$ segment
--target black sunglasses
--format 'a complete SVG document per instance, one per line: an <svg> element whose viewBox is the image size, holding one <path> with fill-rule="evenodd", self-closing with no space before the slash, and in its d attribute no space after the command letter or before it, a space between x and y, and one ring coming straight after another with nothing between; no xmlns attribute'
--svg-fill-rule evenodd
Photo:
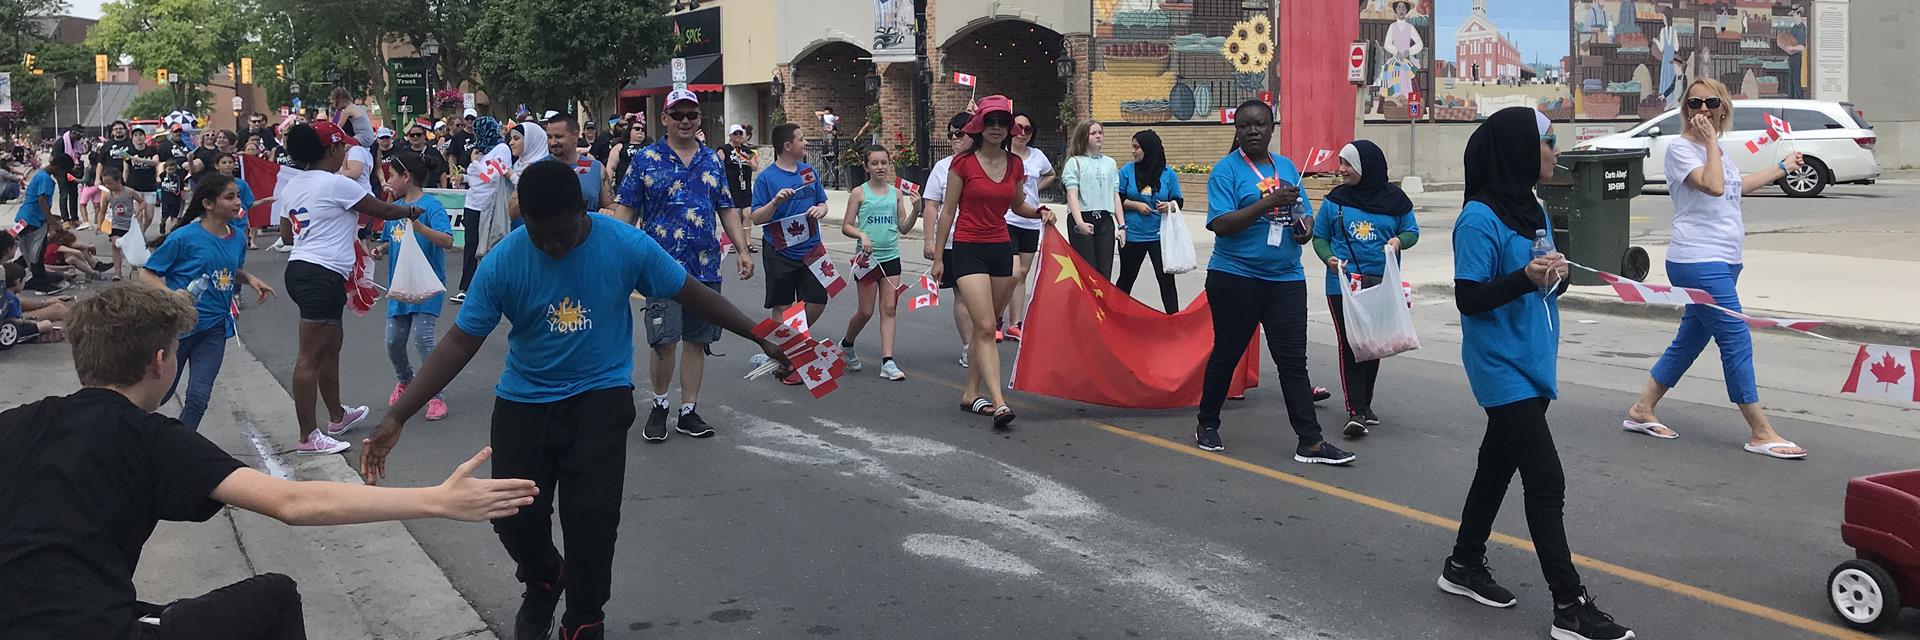
<svg viewBox="0 0 1920 640"><path fill-rule="evenodd" d="M422 132L410 132L406 134L406 137L411 138L420 138L426 135Z"/></svg>
<svg viewBox="0 0 1920 640"><path fill-rule="evenodd" d="M667 116L672 119L682 121L696 120L702 117L702 113L698 111L686 112L668 112Z"/></svg>
<svg viewBox="0 0 1920 640"><path fill-rule="evenodd" d="M986 126L994 126L1012 129L1015 119L1010 116L998 113L986 116L982 120L982 124Z"/></svg>
<svg viewBox="0 0 1920 640"><path fill-rule="evenodd" d="M1702 108L1703 106L1708 109L1719 109L1722 105L1722 100L1718 97L1709 97L1707 98L1688 98L1685 102L1685 107L1689 110L1697 110Z"/></svg>
<svg viewBox="0 0 1920 640"><path fill-rule="evenodd" d="M949 140L962 138L966 135L963 130L950 130L948 136Z"/></svg>

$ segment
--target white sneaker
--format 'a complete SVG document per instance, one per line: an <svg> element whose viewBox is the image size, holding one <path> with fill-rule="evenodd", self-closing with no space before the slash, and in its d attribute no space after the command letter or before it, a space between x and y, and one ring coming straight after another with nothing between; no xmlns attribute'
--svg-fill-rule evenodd
<svg viewBox="0 0 1920 640"><path fill-rule="evenodd" d="M274 243L270 248L273 251L284 253L290 253L292 249L291 246L284 244L283 240L276 239Z"/></svg>
<svg viewBox="0 0 1920 640"><path fill-rule="evenodd" d="M846 365L847 369L854 371L859 371L863 368L863 364L859 359L853 347L843 347L842 358Z"/></svg>
<svg viewBox="0 0 1920 640"><path fill-rule="evenodd" d="M958 362L960 367L969 368L969 350L967 346L963 345Z"/></svg>
<svg viewBox="0 0 1920 640"><path fill-rule="evenodd" d="M905 375L892 360L884 360L880 375L886 379L894 381L900 381L905 379Z"/></svg>
<svg viewBox="0 0 1920 640"><path fill-rule="evenodd" d="M344 407L343 419L338 422L330 422L325 429L326 434L330 436L338 436L352 429L369 415L369 409L365 405L355 407Z"/></svg>
<svg viewBox="0 0 1920 640"><path fill-rule="evenodd" d="M338 453L350 448L350 444L335 439L320 431L316 430L310 434L308 438L300 443L295 449L295 453L305 455L321 455Z"/></svg>

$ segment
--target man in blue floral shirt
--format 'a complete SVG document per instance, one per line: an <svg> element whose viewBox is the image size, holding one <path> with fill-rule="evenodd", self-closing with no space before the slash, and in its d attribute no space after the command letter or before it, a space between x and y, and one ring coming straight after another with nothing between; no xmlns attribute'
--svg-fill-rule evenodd
<svg viewBox="0 0 1920 640"><path fill-rule="evenodd" d="M618 191L614 213L643 229L699 282L719 292L721 285L720 267L723 256L718 234L724 228L736 248L748 245L738 212L727 188L723 164L717 153L697 140L703 118L696 94L680 89L668 95L661 121L669 135L638 152ZM676 363L676 344L686 363L680 368L683 399L675 429L694 438L711 437L715 432L696 412L708 346L719 339L722 330L669 299L649 299L644 315L652 355L650 371L653 406L643 430L643 438L655 442L667 439L668 393ZM751 279L755 265L748 254L738 255L738 278Z"/></svg>

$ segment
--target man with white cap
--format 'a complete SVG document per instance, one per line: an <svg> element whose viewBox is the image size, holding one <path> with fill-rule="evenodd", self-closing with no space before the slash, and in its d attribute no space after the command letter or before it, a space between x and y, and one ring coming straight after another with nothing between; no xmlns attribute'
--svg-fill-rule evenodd
<svg viewBox="0 0 1920 640"><path fill-rule="evenodd" d="M750 127L735 123L729 126L727 143L718 148L723 159L728 190L736 205L750 203L754 176L757 170L757 150L749 141L752 133ZM747 250L753 252L758 252L758 246L749 244ZM751 240L751 228L748 227L748 239Z"/></svg>
<svg viewBox="0 0 1920 640"><path fill-rule="evenodd" d="M675 90L667 96L661 120L668 134L635 154L620 186L614 209L616 216L639 226L687 270L693 279L717 292L721 289L720 269L723 257L717 233L722 227L735 246L745 246L746 236L736 204L726 188L724 171L719 153L697 142L703 116L697 95L687 90ZM649 298L644 317L652 354L650 366L653 403L642 433L645 439L656 442L667 439L668 395L679 348L683 399L675 429L694 438L711 437L715 432L696 412L708 347L720 338L721 328L669 298ZM752 277L754 266L749 254L738 254L738 276L742 281Z"/></svg>

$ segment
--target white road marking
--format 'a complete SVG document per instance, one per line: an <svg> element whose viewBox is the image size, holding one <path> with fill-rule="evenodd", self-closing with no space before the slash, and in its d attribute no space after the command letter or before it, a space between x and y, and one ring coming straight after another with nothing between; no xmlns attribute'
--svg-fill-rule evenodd
<svg viewBox="0 0 1920 640"><path fill-rule="evenodd" d="M975 569L1025 576L1040 575L1040 570L1013 554L993 548L978 540L956 536L937 534L913 534L902 543L904 548L915 555L952 560Z"/></svg>

